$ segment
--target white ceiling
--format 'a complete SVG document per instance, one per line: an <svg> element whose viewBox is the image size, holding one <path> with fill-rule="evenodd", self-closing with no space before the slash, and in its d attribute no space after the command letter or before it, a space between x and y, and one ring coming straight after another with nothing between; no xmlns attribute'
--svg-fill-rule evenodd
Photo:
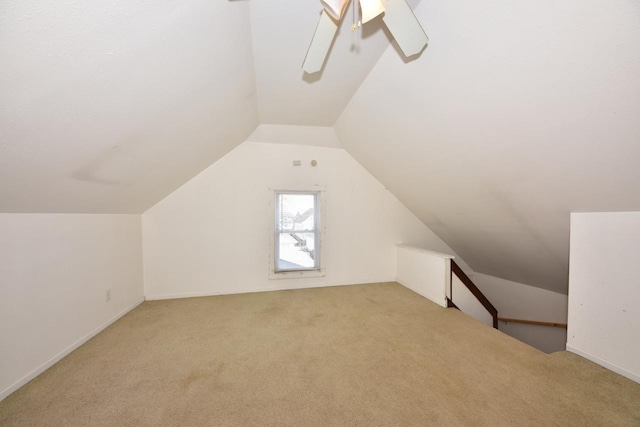
<svg viewBox="0 0 640 427"><path fill-rule="evenodd" d="M260 123L314 126L332 126L357 89L390 43L390 38L380 18L372 21L358 31L351 31L353 17L351 4L346 11L328 58L321 73L306 76L301 69L303 60L317 25L322 8L319 0L280 0L276 3L266 0L247 0L250 4L251 27ZM409 0L410 4L415 5L419 1Z"/></svg>
<svg viewBox="0 0 640 427"><path fill-rule="evenodd" d="M142 212L244 140L258 124L248 5L244 2L197 0L178 2L167 0L141 1L87 0L48 1L44 0L0 1L0 184L0 212L82 212L127 213Z"/></svg>
<svg viewBox="0 0 640 427"><path fill-rule="evenodd" d="M611 211L640 210L640 3L636 1L599 2L578 0L521 2L449 0L445 2L423 2L415 12L430 34L430 45L420 60L406 65L389 49L377 64L334 126L346 149L467 262L476 271L566 294L568 278L569 213L573 211Z"/></svg>
<svg viewBox="0 0 640 427"><path fill-rule="evenodd" d="M640 210L640 4L636 0L588 1L427 0L411 3L431 40L428 48L416 61L404 61L377 19L358 32L350 32L351 12L346 17L321 75L304 76L300 68L321 10L319 0L190 0L179 2L164 0L100 0L7 0L0 3L0 212L73 212L140 213L249 137L257 125L333 126L343 146L477 271L556 291L567 292L569 211ZM291 127L262 128L262 132L283 131L292 136L306 134Z"/></svg>

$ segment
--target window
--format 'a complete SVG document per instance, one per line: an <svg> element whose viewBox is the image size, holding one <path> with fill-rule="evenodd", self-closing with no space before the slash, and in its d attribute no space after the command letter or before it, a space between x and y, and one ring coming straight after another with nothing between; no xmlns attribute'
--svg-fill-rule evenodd
<svg viewBox="0 0 640 427"><path fill-rule="evenodd" d="M275 276L281 277L286 273L303 273L307 272L321 273L320 244L321 246L320 207L321 191L275 191L275 220L272 270ZM309 274L296 274L300 276Z"/></svg>

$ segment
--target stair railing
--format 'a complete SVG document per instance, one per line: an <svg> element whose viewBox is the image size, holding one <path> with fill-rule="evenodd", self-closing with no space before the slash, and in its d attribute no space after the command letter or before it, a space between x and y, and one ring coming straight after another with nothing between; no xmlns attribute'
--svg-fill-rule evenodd
<svg viewBox="0 0 640 427"><path fill-rule="evenodd" d="M498 311L487 298L473 282L455 262L452 258L451 261L451 275L449 296L447 299L447 306L458 308L454 303L453 292L453 274L455 274L458 278L489 313L492 317L494 329L498 329Z"/></svg>
<svg viewBox="0 0 640 427"><path fill-rule="evenodd" d="M554 327L567 329L567 324L558 322L551 322L537 321L521 319L510 318L498 317L498 320L502 322L509 323L509 322L542 326Z"/></svg>

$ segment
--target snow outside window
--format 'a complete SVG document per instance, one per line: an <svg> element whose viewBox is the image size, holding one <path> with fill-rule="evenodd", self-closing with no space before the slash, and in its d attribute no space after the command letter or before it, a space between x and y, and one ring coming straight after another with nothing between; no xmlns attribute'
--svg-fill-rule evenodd
<svg viewBox="0 0 640 427"><path fill-rule="evenodd" d="M275 191L275 210L274 273L314 271L320 271L320 213L319 209L320 191L306 192Z"/></svg>

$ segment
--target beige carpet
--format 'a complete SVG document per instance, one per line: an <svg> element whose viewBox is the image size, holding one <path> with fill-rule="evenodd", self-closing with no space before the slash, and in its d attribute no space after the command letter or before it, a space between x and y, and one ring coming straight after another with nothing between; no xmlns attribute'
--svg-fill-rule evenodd
<svg viewBox="0 0 640 427"><path fill-rule="evenodd" d="M545 354L488 327L455 310L441 308L396 283L377 284L150 302L144 303L63 360L0 403L0 426L304 426L357 425L398 426L640 426L640 385L569 353Z"/></svg>

